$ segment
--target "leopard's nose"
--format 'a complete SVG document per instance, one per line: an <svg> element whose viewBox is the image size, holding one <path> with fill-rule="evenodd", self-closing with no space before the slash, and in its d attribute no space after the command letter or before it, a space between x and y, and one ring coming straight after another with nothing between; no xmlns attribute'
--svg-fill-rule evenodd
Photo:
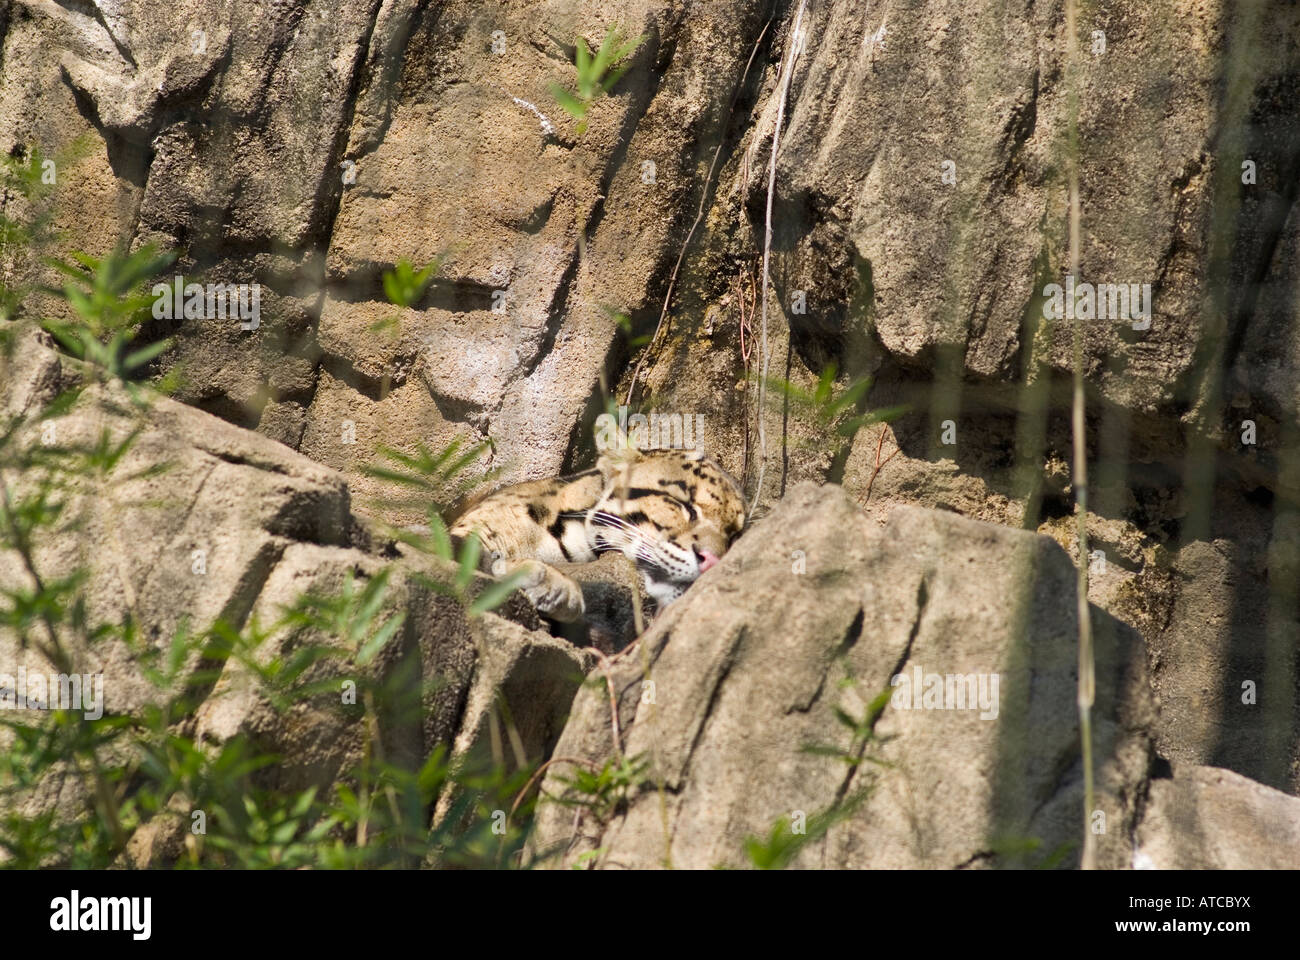
<svg viewBox="0 0 1300 960"><path fill-rule="evenodd" d="M707 551L697 551L698 560L701 573L706 571L719 562L719 558L715 555Z"/></svg>

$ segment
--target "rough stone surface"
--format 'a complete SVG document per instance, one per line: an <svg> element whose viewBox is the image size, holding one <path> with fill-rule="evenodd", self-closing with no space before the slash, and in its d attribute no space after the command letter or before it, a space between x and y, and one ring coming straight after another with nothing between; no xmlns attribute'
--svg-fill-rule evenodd
<svg viewBox="0 0 1300 960"><path fill-rule="evenodd" d="M137 623L143 648L166 652L179 629L201 631L219 620L251 637L262 627L267 636L250 654L263 665L339 639L307 625L270 630L303 594L337 595L349 574L360 585L386 568L391 578L375 623L403 615L402 627L376 658L362 668L345 648L342 661L317 661L299 679L305 685L333 676L352 677L359 691L349 704L340 686L287 705L274 705L239 657L230 657L204 692L188 730L199 742L217 746L240 734L280 761L257 775L264 787L291 790L329 786L361 759L366 732L362 695L368 684L388 687L378 731L386 760L417 769L439 745L474 746L488 705L504 697L513 707L527 763L539 764L555 741L587 662L573 646L539 631L537 613L518 594L471 626L460 603L423 585L428 580L450 581L456 572L448 563L407 551L404 555L351 515L344 477L272 440L170 399L155 397L138 437L94 497L78 491L69 496L64 519L77 527L36 545L36 565L51 582L82 566L88 571L84 592L90 623ZM105 715L134 715L161 697L124 641L109 637L73 651L82 673L102 673ZM40 338L23 338L0 383L4 411L34 413L79 375L76 365L59 359ZM53 419L56 440L67 445L93 442L103 431L118 442L140 422L119 387L89 386L66 415ZM128 846L127 859L138 866L175 859L183 838L171 816L146 824ZM0 630L0 673L53 671L34 646L23 649L16 633ZM79 778L59 769L35 801L75 817L80 807ZM15 553L0 554L0 579L8 588L28 583ZM181 667L178 685L209 667L196 654ZM491 583L480 575L470 593Z"/></svg>
<svg viewBox="0 0 1300 960"><path fill-rule="evenodd" d="M1300 789L1300 694L1279 682L1271 707L1241 709L1242 682L1294 673L1298 615L1285 583L1293 582L1295 470L1284 455L1296 409L1295 306L1300 129L1294 115L1297 69L1295 8L1160 2L1114 5L1081 21L1080 148L1083 277L1091 282L1150 282L1155 300L1150 330L1115 321L1087 320L1083 330L1091 471L1089 534L1106 563L1090 584L1090 600L1140 629L1162 704L1160 748L1187 762L1223 765L1293 793ZM841 384L873 374L867 407L910 406L887 430L868 428L840 445L804 406L777 397L765 406L768 458L760 511L801 480L838 481L879 518L899 504L923 504L1049 534L1072 551L1069 418L1070 324L1042 322L1042 287L1067 273L1064 24L1061 2L983 11L941 0L916 6L835 2L808 5L808 41L792 75L774 182L769 373L809 390L828 363L838 364ZM666 332L650 352L634 397L659 409L707 412L709 442L754 490L759 456L753 376L760 365L757 286L778 95L775 53L788 51L796 3L785 7L747 125L726 153L701 235L684 265ZM1257 444L1239 442L1245 419L1258 427ZM1257 182L1243 184L1243 157L1253 160ZM952 420L955 443L941 443L943 423ZM1095 29L1105 32L1105 52L1093 48ZM1193 484L1211 487L1198 502ZM951 160L956 182L942 179Z"/></svg>
<svg viewBox="0 0 1300 960"><path fill-rule="evenodd" d="M391 489L362 472L379 448L493 439L496 451L475 468L522 480L590 464L588 429L605 389L636 407L704 415L703 444L757 493L758 287L770 157L797 2L768 7L736 0L681 4L628 0L597 9L569 2L370 0L340 8L324 1L17 0L0 6L0 150L58 158L54 229L90 254L149 241L185 250L176 270L203 280L262 284L262 324L250 332L227 320L153 321L145 335L177 337L157 372L181 371L180 400L265 436L256 463L279 463L270 447L289 446L342 476L296 464L275 477L195 444L182 453L181 511L121 564L126 582L145 569L176 603L139 599L164 633L185 603L196 616L249 610L286 545L304 539L347 550L350 536L329 526L350 508L399 524L423 521L423 505L394 505ZM1299 253L1296 5L1122 0L1084 18L1079 103L1084 278L1153 284L1152 328L1092 320L1083 331L1089 405L1091 602L1140 631L1160 712L1152 731L1162 757L1227 768L1293 794L1300 789L1300 686L1295 685L1298 470L1286 454L1300 407L1300 339L1294 336ZM1062 0L991 11L947 0L869 5L830 0L809 5L783 118L774 189L768 373L806 389L834 361L841 385L872 374L869 408L908 404L908 413L839 442L807 407L768 393L761 515L801 481L840 483L879 527L899 504L917 504L1050 535L1072 554L1067 324L1041 323L1041 287L1066 273L1064 13ZM575 37L595 44L610 23L646 40L581 136L548 89L572 81ZM442 264L424 299L402 310L385 303L379 277L399 259ZM28 363L5 394L12 411L49 394L58 362ZM221 547L202 597L175 581L204 542ZM103 504L89 521L111 556L121 555ZM641 355L610 313L626 312L633 337L658 334ZM0 253L5 282L30 278L8 248ZM236 514L249 522L240 535L209 527ZM1255 445L1238 442L1245 420L1259 429ZM212 492L246 484L248 499ZM1243 703L1246 682L1269 694Z"/></svg>
<svg viewBox="0 0 1300 960"><path fill-rule="evenodd" d="M587 814L573 837L573 813L565 806L542 808L536 851L564 850L550 865L568 864L586 851L604 848L595 865L632 868L662 865L667 852L674 867L742 866L747 836L765 837L775 820L802 810L810 818L860 787L872 787L862 807L796 856L795 867L963 867L1042 862L1059 850L1068 864L1082 818L1076 683L1076 638L1071 565L1050 539L930 511L900 508L880 531L835 487L800 486L667 613L613 669L623 751L652 759L650 776L606 825ZM1126 865L1138 794L1151 760L1150 729L1155 717L1140 639L1131 629L1097 611L1098 692L1094 738L1098 768L1098 804L1109 824L1098 845L1101 864ZM998 674L997 717L969 709L885 709L866 753L889 766L854 768L804 748L815 743L854 751L835 710L860 718L873 697L918 667L928 674ZM580 693L556 754L600 766L615 753L606 691L590 687ZM562 772L548 776L543 791L563 796ZM653 694L647 696L642 663L648 655ZM668 843L657 789L666 792ZM1035 854L1019 852L1036 840Z"/></svg>
<svg viewBox="0 0 1300 960"><path fill-rule="evenodd" d="M1137 829L1133 866L1142 869L1229 869L1233 870L1296 869L1300 866L1300 799L1264 786L1231 771L1209 767L1175 764L1172 778L1152 780L1141 826Z"/></svg>
<svg viewBox="0 0 1300 960"><path fill-rule="evenodd" d="M452 759L472 770L491 769L497 762L510 772L535 768L551 756L569 715L570 706L594 659L591 653L578 650L564 640L545 637L499 617L486 618L481 642L484 653L477 665L451 749ZM454 787L440 795L434 815L435 822L443 820L454 807L460 792Z"/></svg>

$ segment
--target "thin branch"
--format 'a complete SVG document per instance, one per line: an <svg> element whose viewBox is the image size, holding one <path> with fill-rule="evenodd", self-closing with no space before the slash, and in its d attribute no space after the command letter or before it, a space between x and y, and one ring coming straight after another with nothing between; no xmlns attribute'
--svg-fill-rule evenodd
<svg viewBox="0 0 1300 960"><path fill-rule="evenodd" d="M520 790L512 804L506 818L507 825L509 824L520 804L531 788L538 780L543 772L553 764L563 762L586 767L591 770L595 770L595 765L590 761L574 757L556 756L542 763Z"/></svg>
<svg viewBox="0 0 1300 960"><path fill-rule="evenodd" d="M882 424L882 428L875 453L874 466L866 491L864 499L864 505L869 502L875 480L881 469L901 451L901 447L896 448L883 462L880 460L884 439L889 429L887 424Z"/></svg>
<svg viewBox="0 0 1300 960"><path fill-rule="evenodd" d="M1073 389L1072 402L1073 476L1078 546L1076 598L1079 640L1077 701L1079 713L1084 782L1084 840L1080 866L1088 871L1096 867L1095 839L1090 818L1095 807L1091 725L1091 710L1095 701L1095 665L1088 595L1089 573L1088 569L1086 428L1081 319L1076 315L1073 321ZM1079 169L1076 0L1066 0L1068 118L1069 267L1072 277L1079 278L1081 237Z"/></svg>
<svg viewBox="0 0 1300 960"><path fill-rule="evenodd" d="M592 647L591 649L598 659L598 663L607 688L611 714L611 731L616 752L622 758L623 752L617 702L615 697L613 680L609 672L609 658L599 649Z"/></svg>
<svg viewBox="0 0 1300 960"><path fill-rule="evenodd" d="M762 282L761 319L761 340L762 368L759 384L759 394L756 412L760 444L759 472L754 497L750 507L751 517L759 502L765 473L767 451L764 421L764 405L770 355L768 347L768 327L767 320L770 253L772 238L772 211L777 157L787 97L795 60L801 44L800 30L807 0L801 0L791 35L789 52L781 85L770 159L766 211Z"/></svg>

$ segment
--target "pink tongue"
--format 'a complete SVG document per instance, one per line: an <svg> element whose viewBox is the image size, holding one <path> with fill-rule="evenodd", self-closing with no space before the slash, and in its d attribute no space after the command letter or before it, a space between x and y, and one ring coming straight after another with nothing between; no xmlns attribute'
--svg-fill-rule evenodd
<svg viewBox="0 0 1300 960"><path fill-rule="evenodd" d="M720 558L708 552L701 551L700 571L703 573L718 563Z"/></svg>

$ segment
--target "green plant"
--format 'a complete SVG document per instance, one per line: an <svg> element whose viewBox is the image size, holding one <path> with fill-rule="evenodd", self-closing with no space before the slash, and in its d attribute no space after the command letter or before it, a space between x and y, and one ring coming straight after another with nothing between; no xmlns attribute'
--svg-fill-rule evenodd
<svg viewBox="0 0 1300 960"><path fill-rule="evenodd" d="M440 261L436 258L423 268L415 269L409 260L403 258L396 263L393 269L384 273L382 279L385 294L391 303L404 307L412 307L422 298L440 267Z"/></svg>
<svg viewBox="0 0 1300 960"><path fill-rule="evenodd" d="M568 788L565 793L555 798L555 802L568 806L574 806L589 811L599 822L604 823L625 804L631 791L635 790L648 778L649 760L641 755L623 756L608 759L599 770L591 770L576 765L572 775L557 778Z"/></svg>
<svg viewBox="0 0 1300 960"><path fill-rule="evenodd" d="M591 105L597 98L608 93L629 68L631 64L623 62L646 40L644 36L625 41L618 27L609 26L598 51L593 55L582 37L578 37L575 46L576 92L571 92L558 84L552 84L551 92L562 108L578 121L577 132L581 136L587 129L586 116Z"/></svg>
<svg viewBox="0 0 1300 960"><path fill-rule="evenodd" d="M851 769L855 769L866 761L883 767L890 765L867 753L867 747L872 744L884 744L888 738L878 737L874 732L875 725L890 700L892 689L886 689L868 703L861 717L855 717L838 705L831 708L837 722L850 732L850 742L847 748L829 744L807 744L802 748L803 752L833 758L843 763ZM841 688L855 685L855 680L850 677L841 682Z"/></svg>
<svg viewBox="0 0 1300 960"><path fill-rule="evenodd" d="M382 458L395 465L371 464L362 469L367 475L415 491L411 498L388 498L386 504L400 507L423 506L427 522L425 530L390 528L388 532L396 540L456 566L455 577L443 580L417 573L419 581L437 592L455 597L465 605L471 618L498 607L517 589L525 574L513 573L493 583L475 596L470 591L481 557L481 544L475 534L468 536L457 550L444 519L444 504L462 498L469 490L495 475L493 471L467 480L462 478L465 469L491 448L488 442L472 445L462 452L463 438L457 438L436 454L420 442L414 455L381 446L378 452Z"/></svg>
<svg viewBox="0 0 1300 960"><path fill-rule="evenodd" d="M898 405L869 411L864 409L865 399L873 383L870 377L858 378L841 389L836 389L837 367L832 361L823 369L813 389L804 388L790 381L779 378L769 378L767 382L772 391L767 401L792 407L816 426L820 440L816 442L830 449L837 451L852 439L859 430L872 424L890 421L908 411L907 405Z"/></svg>
<svg viewBox="0 0 1300 960"><path fill-rule="evenodd" d="M634 329L632 321L627 313L610 306L601 304L601 311L615 324L624 340L630 350L635 350L649 343L652 338L648 335L634 335Z"/></svg>
<svg viewBox="0 0 1300 960"><path fill-rule="evenodd" d="M175 262L177 255L173 252L159 252L151 244L129 253L119 246L103 259L76 252L71 255L73 262L52 258L47 262L67 277L61 290L50 291L63 296L75 311L75 322L45 321L44 326L70 355L88 362L105 376L129 383L134 375L173 344L166 339L132 349L133 341L154 300L153 296L143 289L146 283Z"/></svg>
<svg viewBox="0 0 1300 960"><path fill-rule="evenodd" d="M490 828L492 815L515 799L530 770L460 770L447 762L445 750L436 750L417 771L389 762L381 752L380 716L392 714L419 686L399 669L375 678L367 672L403 627L405 614L386 605L391 571L385 568L362 582L348 571L338 591L304 593L269 626L253 619L241 629L219 620L202 632L183 625L163 648L142 641L131 618L119 624L93 624L83 600L84 569L57 581L39 575L32 544L62 517L62 502L54 484L31 496L14 497L8 472L0 469L5 496L0 502L0 547L18 554L33 572L29 585L4 590L3 621L65 672L78 672L79 650L110 638L122 640L156 694L137 715L90 717L73 710L0 714L0 812L0 846L10 867L104 867L118 861L128 838L145 824L171 825L184 837L187 854L179 865L197 867L346 867L433 864L507 866L522 847L532 803L516 804L522 815L504 835ZM240 734L215 747L182 733L199 702L233 662L276 714L304 701L337 705L341 681L356 683L365 748L361 761L324 797L316 790L270 789L258 777L280 760ZM88 779L94 810L68 821L51 809L24 816L23 801L41 792L52 776ZM426 816L441 791L457 787L453 814L431 829ZM120 456L115 449L97 461L104 469ZM205 830L190 832L193 815L202 815ZM478 598L481 611L491 607L491 599Z"/></svg>
<svg viewBox="0 0 1300 960"><path fill-rule="evenodd" d="M831 828L851 817L870 795L875 784L867 782L850 791L849 787L862 764L869 763L882 767L891 765L869 753L868 747L888 742L874 732L875 725L889 702L893 689L887 689L876 695L866 706L860 718L837 705L830 708L837 722L849 731L850 738L847 746L814 743L803 745L802 752L833 759L846 766L848 771L836 796L826 807L802 818L790 814L775 820L765 837L748 836L744 843L744 851L751 864L760 869L781 869L789 865L804 847L824 837ZM848 675L838 684L841 689L857 686L854 676Z"/></svg>
<svg viewBox="0 0 1300 960"><path fill-rule="evenodd" d="M1049 870L1056 869L1073 853L1080 847L1076 842L1067 841L1050 850L1042 852L1043 842L1039 837L1025 836L1001 835L990 839L987 852L1004 863L1019 867L1040 870Z"/></svg>
<svg viewBox="0 0 1300 960"><path fill-rule="evenodd" d="M376 451L381 461L363 466L363 474L384 481L411 492L409 497L390 496L383 502L387 506L399 509L417 507L428 514L432 523L434 513L441 520L442 515L471 490L496 476L496 471L489 471L469 477L465 477L465 470L492 448L489 440L466 446L464 438L458 437L436 453L422 442L418 442L414 453L407 453L381 444Z"/></svg>
<svg viewBox="0 0 1300 960"><path fill-rule="evenodd" d="M391 304L403 308L412 308L421 301L442 265L443 258L435 258L422 268L415 268L409 259L401 258L392 269L384 271L381 278L385 296ZM399 315L393 314L374 321L370 326L371 331L396 333L400 328L401 321Z"/></svg>
<svg viewBox="0 0 1300 960"><path fill-rule="evenodd" d="M91 573L86 556L55 576L43 569L42 544L74 541L84 535L82 504L111 504L120 485L166 471L171 464L129 459L147 430L156 392L133 378L168 345L137 343L147 300L140 288L176 256L147 249L97 258L78 253L52 263L67 279L55 292L67 305L71 319L41 322L73 360L75 384L40 406L5 414L0 423L0 549L14 574L0 582L0 627L64 674L84 674L88 655L103 643L121 644L151 692L129 716L65 708L0 712L0 864L18 868L122 866L129 838L146 829L181 844L177 866L267 868L441 865L514 866L536 801L522 790L533 770L496 765L472 770L448 760L445 745L414 767L385 756L383 721L417 722L420 699L427 687L392 646L406 626L405 611L392 605L393 567L382 567L368 577L348 570L336 589L306 592L266 624L256 617L241 625L219 619L196 628L183 619L172 636L160 640L143 629L132 607L116 621L96 617L85 594ZM236 678L279 717L303 703L357 719L364 747L360 759L327 790L277 788L273 772L284 761L242 733L215 744L193 737L195 712L219 680ZM448 449L391 461L417 485L445 487L481 453ZM478 541L465 543L446 590L469 606L471 621L506 598L506 584L471 597ZM93 424L97 410L80 406L91 383L109 388L95 399L114 420L76 439L46 428L71 415ZM424 545L450 558L450 541L435 502L435 531ZM17 296L5 342L34 327ZM85 807L71 811L42 801L55 789L66 797L85 796ZM452 789L451 814L431 825L428 814L439 797ZM412 274L400 295L407 298L428 276ZM503 831L496 826L503 807L518 815ZM338 694L344 682L356 687L353 704ZM128 390L131 404L117 404L113 395ZM11 229L9 239L29 236Z"/></svg>
<svg viewBox="0 0 1300 960"><path fill-rule="evenodd" d="M805 823L799 825L799 831L795 832L795 817L783 816L774 822L765 838L748 836L744 843L745 852L751 864L759 869L782 869L789 865L797 854L807 845L823 838L832 827L850 817L868 796L870 791L864 789L855 792L807 818Z"/></svg>

